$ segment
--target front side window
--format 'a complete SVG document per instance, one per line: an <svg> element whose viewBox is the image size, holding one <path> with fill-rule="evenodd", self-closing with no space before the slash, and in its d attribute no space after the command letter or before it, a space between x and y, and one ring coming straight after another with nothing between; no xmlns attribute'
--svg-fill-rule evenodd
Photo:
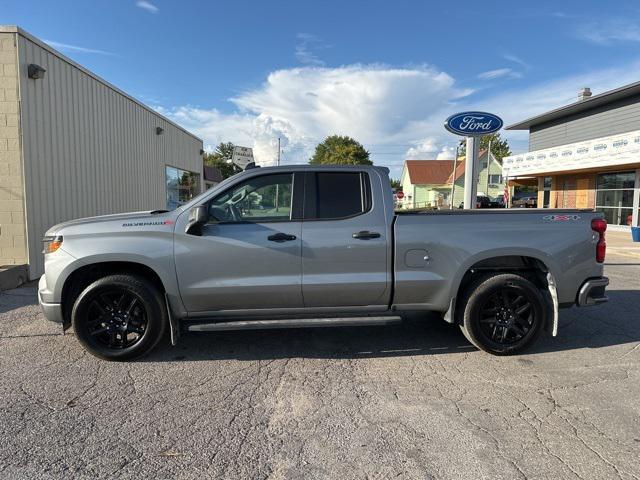
<svg viewBox="0 0 640 480"><path fill-rule="evenodd" d="M200 178L199 174L173 167L167 166L165 170L166 186L166 203L167 209L172 210L188 202L200 193Z"/></svg>
<svg viewBox="0 0 640 480"><path fill-rule="evenodd" d="M315 219L337 219L348 218L368 211L370 207L370 188L367 174L356 172L316 172L315 177L315 184L311 193L314 197L315 212L307 212L306 218Z"/></svg>
<svg viewBox="0 0 640 480"><path fill-rule="evenodd" d="M502 183L502 176L499 174L493 174L489 175L489 183L492 184L498 184Z"/></svg>
<svg viewBox="0 0 640 480"><path fill-rule="evenodd" d="M209 206L209 215L220 222L254 222L277 221L287 221L291 219L292 204L293 174L275 174L261 176L252 178L233 187L212 200Z"/></svg>

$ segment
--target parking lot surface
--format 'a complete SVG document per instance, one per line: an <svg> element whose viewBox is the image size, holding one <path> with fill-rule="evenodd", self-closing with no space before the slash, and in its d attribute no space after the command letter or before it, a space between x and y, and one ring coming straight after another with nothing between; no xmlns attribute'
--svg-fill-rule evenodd
<svg viewBox="0 0 640 480"><path fill-rule="evenodd" d="M494 357L471 348L457 328L436 319L412 318L397 326L231 332L184 337L176 348L166 344L140 362L110 364L85 353L72 334L60 336L60 327L45 320L38 309L34 284L0 294L0 478L223 478L227 479L404 478L550 478L639 478L640 470L640 250L612 244L605 273L611 279L609 303L594 308L562 310L559 337L545 336L528 354L510 357Z"/></svg>

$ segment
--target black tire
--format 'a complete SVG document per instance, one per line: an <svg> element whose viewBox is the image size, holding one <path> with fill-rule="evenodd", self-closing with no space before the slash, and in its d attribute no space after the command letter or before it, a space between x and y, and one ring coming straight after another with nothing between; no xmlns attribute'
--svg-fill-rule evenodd
<svg viewBox="0 0 640 480"><path fill-rule="evenodd" d="M156 287L145 278L133 275L120 274L106 276L93 282L80 293L73 306L71 317L76 336L85 349L98 358L119 361L141 357L152 350L168 330L168 317L163 297Z"/></svg>
<svg viewBox="0 0 640 480"><path fill-rule="evenodd" d="M481 276L471 282L462 295L463 300L459 306L461 330L467 339L479 349L495 355L507 355L519 353L534 343L542 331L546 323L547 310L546 301L539 288L529 280L517 274L505 273L497 273Z"/></svg>

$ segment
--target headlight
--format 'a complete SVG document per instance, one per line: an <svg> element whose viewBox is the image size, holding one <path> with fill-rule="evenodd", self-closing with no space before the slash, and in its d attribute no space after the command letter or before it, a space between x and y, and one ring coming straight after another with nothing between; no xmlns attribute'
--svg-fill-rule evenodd
<svg viewBox="0 0 640 480"><path fill-rule="evenodd" d="M44 246L43 253L46 254L52 253L58 250L61 246L64 238L60 235L55 236L47 236L43 238L43 242Z"/></svg>

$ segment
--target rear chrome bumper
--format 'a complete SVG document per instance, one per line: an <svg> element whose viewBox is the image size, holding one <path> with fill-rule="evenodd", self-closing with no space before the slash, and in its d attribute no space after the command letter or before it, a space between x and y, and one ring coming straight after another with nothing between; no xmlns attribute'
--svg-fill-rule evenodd
<svg viewBox="0 0 640 480"><path fill-rule="evenodd" d="M593 278L586 281L581 287L578 293L576 305L581 306L591 306L606 302L610 299L605 295L605 290L609 283L609 279L606 277L601 277L597 278Z"/></svg>

